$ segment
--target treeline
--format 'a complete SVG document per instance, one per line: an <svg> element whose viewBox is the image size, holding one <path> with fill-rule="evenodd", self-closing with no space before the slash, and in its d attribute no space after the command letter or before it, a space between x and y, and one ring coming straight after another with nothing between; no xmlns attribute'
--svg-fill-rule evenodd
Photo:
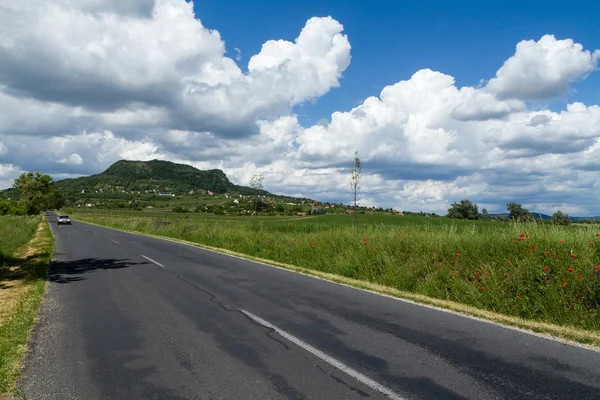
<svg viewBox="0 0 600 400"><path fill-rule="evenodd" d="M535 221L535 219L528 209L524 208L521 204L514 202L507 203L508 217L502 216L491 216L484 207L479 213L478 209L478 205L466 199L456 203L452 203L448 211L447 217L459 219L482 220L495 220L506 221L529 222ZM572 221L568 215L558 210L552 216L551 221L546 221L558 225L570 225Z"/></svg>
<svg viewBox="0 0 600 400"><path fill-rule="evenodd" d="M50 176L39 172L28 172L20 175L14 182L13 187L18 195L18 199L0 199L0 215L32 215L39 214L42 210L60 209L65 203L64 198L59 190L52 186L53 180Z"/></svg>

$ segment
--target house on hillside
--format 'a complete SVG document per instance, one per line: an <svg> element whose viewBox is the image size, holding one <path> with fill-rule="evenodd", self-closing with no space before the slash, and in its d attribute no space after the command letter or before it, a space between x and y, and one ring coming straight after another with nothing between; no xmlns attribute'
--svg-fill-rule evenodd
<svg viewBox="0 0 600 400"><path fill-rule="evenodd" d="M352 209L346 209L345 212L347 214L354 214L354 210Z"/></svg>
<svg viewBox="0 0 600 400"><path fill-rule="evenodd" d="M159 196L175 196L170 192L159 192Z"/></svg>

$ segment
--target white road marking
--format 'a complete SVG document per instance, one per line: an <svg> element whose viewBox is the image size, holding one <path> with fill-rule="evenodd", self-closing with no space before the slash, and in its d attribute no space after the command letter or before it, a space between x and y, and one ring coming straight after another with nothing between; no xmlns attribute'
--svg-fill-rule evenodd
<svg viewBox="0 0 600 400"><path fill-rule="evenodd" d="M150 258L146 256L142 255L140 256L155 264L163 268L165 268L165 266Z"/></svg>
<svg viewBox="0 0 600 400"><path fill-rule="evenodd" d="M390 399L395 400L405 400L405 399L386 387L371 379L334 358L328 355L290 334L273 325L267 321L247 311L240 309L240 311L253 320L264 326L272 329L280 335L333 366L371 388L385 395Z"/></svg>
<svg viewBox="0 0 600 400"><path fill-rule="evenodd" d="M111 241L117 244L119 244L119 242L115 240L111 239L108 239Z"/></svg>
<svg viewBox="0 0 600 400"><path fill-rule="evenodd" d="M93 234L100 236L100 234L96 232L93 232Z"/></svg>

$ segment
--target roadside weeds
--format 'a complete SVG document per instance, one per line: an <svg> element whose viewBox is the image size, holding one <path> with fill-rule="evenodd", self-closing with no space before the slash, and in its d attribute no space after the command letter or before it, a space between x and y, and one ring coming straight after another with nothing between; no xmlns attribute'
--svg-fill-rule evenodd
<svg viewBox="0 0 600 400"><path fill-rule="evenodd" d="M17 391L17 383L20 376L22 363L33 328L37 320L40 307L47 284L48 267L52 259L54 246L54 239L46 219L42 218L32 239L23 247L18 250L8 261L8 271L6 280L0 281L1 298L0 307L0 399L21 396Z"/></svg>

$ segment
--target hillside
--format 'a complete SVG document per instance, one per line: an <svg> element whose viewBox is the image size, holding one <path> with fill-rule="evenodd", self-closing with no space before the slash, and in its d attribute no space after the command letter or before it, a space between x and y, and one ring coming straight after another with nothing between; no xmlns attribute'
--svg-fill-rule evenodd
<svg viewBox="0 0 600 400"><path fill-rule="evenodd" d="M55 183L66 196L84 193L134 192L147 193L170 192L178 195L186 194L191 191L198 192L210 191L214 193L224 193L250 195L256 193L252 188L232 184L224 172L218 169L208 170L200 170L188 165L159 160L145 161L132 161L122 160L115 163L102 173L91 176L62 180ZM265 195L271 195L265 191L260 191Z"/></svg>

